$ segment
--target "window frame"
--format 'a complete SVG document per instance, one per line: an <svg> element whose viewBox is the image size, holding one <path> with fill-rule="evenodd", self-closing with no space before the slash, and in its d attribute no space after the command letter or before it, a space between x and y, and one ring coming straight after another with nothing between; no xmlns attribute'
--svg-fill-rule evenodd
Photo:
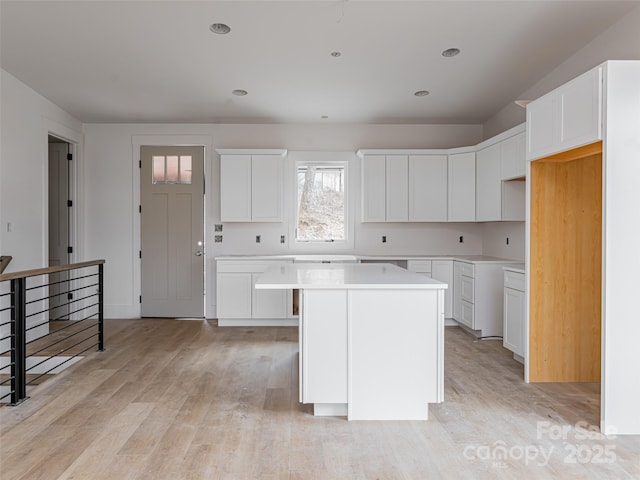
<svg viewBox="0 0 640 480"><path fill-rule="evenodd" d="M354 245L354 231L353 198L354 191L353 176L353 164L356 155L352 152L293 152L288 152L290 178L289 185L291 186L290 201L289 243L291 250L310 252L335 252L352 250ZM298 241L297 237L298 217L298 166L309 165L335 167L344 167L344 239L332 241Z"/></svg>

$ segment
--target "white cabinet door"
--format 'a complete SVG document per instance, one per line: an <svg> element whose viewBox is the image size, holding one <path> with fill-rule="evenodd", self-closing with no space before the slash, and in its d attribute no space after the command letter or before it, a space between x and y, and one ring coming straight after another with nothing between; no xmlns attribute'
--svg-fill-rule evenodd
<svg viewBox="0 0 640 480"><path fill-rule="evenodd" d="M251 318L252 294L253 281L251 273L218 273L217 278L217 314L218 318Z"/></svg>
<svg viewBox="0 0 640 480"><path fill-rule="evenodd" d="M520 356L524 356L524 326L525 304L525 293L520 291L509 288L504 288L504 324L503 343L504 347L510 350Z"/></svg>
<svg viewBox="0 0 640 480"><path fill-rule="evenodd" d="M453 292L453 310L453 314L452 318L456 320L460 320L462 316L462 298L461 294L462 290L462 266L461 262L454 261L453 264L454 271Z"/></svg>
<svg viewBox="0 0 640 480"><path fill-rule="evenodd" d="M527 159L531 160L547 156L581 146L589 144L602 139L602 72L601 67L596 67L562 86L527 105Z"/></svg>
<svg viewBox="0 0 640 480"><path fill-rule="evenodd" d="M526 174L526 145L525 131L501 142L501 180L510 180L516 178L523 178Z"/></svg>
<svg viewBox="0 0 640 480"><path fill-rule="evenodd" d="M408 165L408 157L405 155L386 155L386 222L403 222L408 221L408 182L409 178Z"/></svg>
<svg viewBox="0 0 640 480"><path fill-rule="evenodd" d="M499 221L503 218L501 214L502 198L501 169L501 145L497 143L481 150L477 152L476 159L476 221Z"/></svg>
<svg viewBox="0 0 640 480"><path fill-rule="evenodd" d="M287 306L288 300L288 291L286 290L255 289L255 282L263 273L255 273L251 275L252 281L251 318L285 318L289 315Z"/></svg>
<svg viewBox="0 0 640 480"><path fill-rule="evenodd" d="M476 329L474 317L474 305L466 300L461 300L461 315L459 321L468 327L472 329Z"/></svg>
<svg viewBox="0 0 640 480"><path fill-rule="evenodd" d="M475 152L469 152L467 153L453 154L448 156L448 222L472 222L476 220L476 156Z"/></svg>
<svg viewBox="0 0 640 480"><path fill-rule="evenodd" d="M602 139L601 126L602 73L601 68L596 68L589 71L564 85L560 90L560 95L562 112L560 130L560 151L568 150L572 148L588 144L598 140Z"/></svg>
<svg viewBox="0 0 640 480"><path fill-rule="evenodd" d="M449 260L432 260L431 278L448 284L448 289L446 289L444 294L445 302L444 308L445 312L445 318L452 318L453 310L452 306L453 304L453 292L454 288L453 273L453 261Z"/></svg>
<svg viewBox="0 0 640 480"><path fill-rule="evenodd" d="M442 222L447 221L447 155L411 155L409 159L409 188L408 192L409 204L409 221L420 222Z"/></svg>
<svg viewBox="0 0 640 480"><path fill-rule="evenodd" d="M280 155L252 155L251 180L252 178L252 198L251 202L252 222L281 222L283 219L282 211L283 197L283 157Z"/></svg>
<svg viewBox="0 0 640 480"><path fill-rule="evenodd" d="M221 155L220 174L220 180L221 220L224 222L251 222L251 155Z"/></svg>
<svg viewBox="0 0 640 480"><path fill-rule="evenodd" d="M362 161L362 222L384 222L386 219L386 164L384 155L365 155Z"/></svg>

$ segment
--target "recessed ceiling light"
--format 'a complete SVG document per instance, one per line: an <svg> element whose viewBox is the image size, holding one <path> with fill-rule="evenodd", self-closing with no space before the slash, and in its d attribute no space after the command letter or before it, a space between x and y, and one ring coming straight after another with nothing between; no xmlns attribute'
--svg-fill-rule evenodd
<svg viewBox="0 0 640 480"><path fill-rule="evenodd" d="M337 58L341 56L341 52L337 51L332 51L330 55L335 58Z"/></svg>
<svg viewBox="0 0 640 480"><path fill-rule="evenodd" d="M457 48L451 48L447 49L442 52L442 56L447 57L452 57L457 56L460 52L461 51Z"/></svg>
<svg viewBox="0 0 640 480"><path fill-rule="evenodd" d="M246 96L248 93L248 91L241 89L236 89L232 91L232 94L238 96Z"/></svg>
<svg viewBox="0 0 640 480"><path fill-rule="evenodd" d="M329 118L328 115L322 115L321 118L324 119L328 119Z"/></svg>
<svg viewBox="0 0 640 480"><path fill-rule="evenodd" d="M415 96L420 97L426 96L430 94L430 92L425 90L419 90L421 91L416 91L414 94Z"/></svg>
<svg viewBox="0 0 640 480"><path fill-rule="evenodd" d="M228 34L231 30L229 26L225 24L221 23L212 23L209 28L213 33L218 34Z"/></svg>

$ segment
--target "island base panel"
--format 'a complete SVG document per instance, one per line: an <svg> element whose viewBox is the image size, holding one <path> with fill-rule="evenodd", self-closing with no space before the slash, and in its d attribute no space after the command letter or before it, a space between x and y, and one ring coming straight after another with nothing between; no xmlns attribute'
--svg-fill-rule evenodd
<svg viewBox="0 0 640 480"><path fill-rule="evenodd" d="M350 290L349 295L349 387L348 420L428 420L428 404L442 402L439 388L441 363L439 329L443 329L443 306L440 292L433 290Z"/></svg>

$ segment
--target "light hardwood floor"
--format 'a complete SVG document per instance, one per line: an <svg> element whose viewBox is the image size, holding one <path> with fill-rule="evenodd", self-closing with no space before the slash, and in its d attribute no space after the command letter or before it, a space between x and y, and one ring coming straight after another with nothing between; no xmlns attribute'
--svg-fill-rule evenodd
<svg viewBox="0 0 640 480"><path fill-rule="evenodd" d="M147 319L106 321L106 351L90 353L87 358L31 391L29 400L18 407L0 407L0 477L4 479L254 479L447 479L576 478L605 479L640 478L640 435L609 438L582 429L599 422L599 384L523 384L522 368L496 340L477 341L457 327L446 328L445 403L431 406L428 422L349 422L342 418L314 418L310 406L298 404L297 328L218 328L214 321Z"/></svg>

